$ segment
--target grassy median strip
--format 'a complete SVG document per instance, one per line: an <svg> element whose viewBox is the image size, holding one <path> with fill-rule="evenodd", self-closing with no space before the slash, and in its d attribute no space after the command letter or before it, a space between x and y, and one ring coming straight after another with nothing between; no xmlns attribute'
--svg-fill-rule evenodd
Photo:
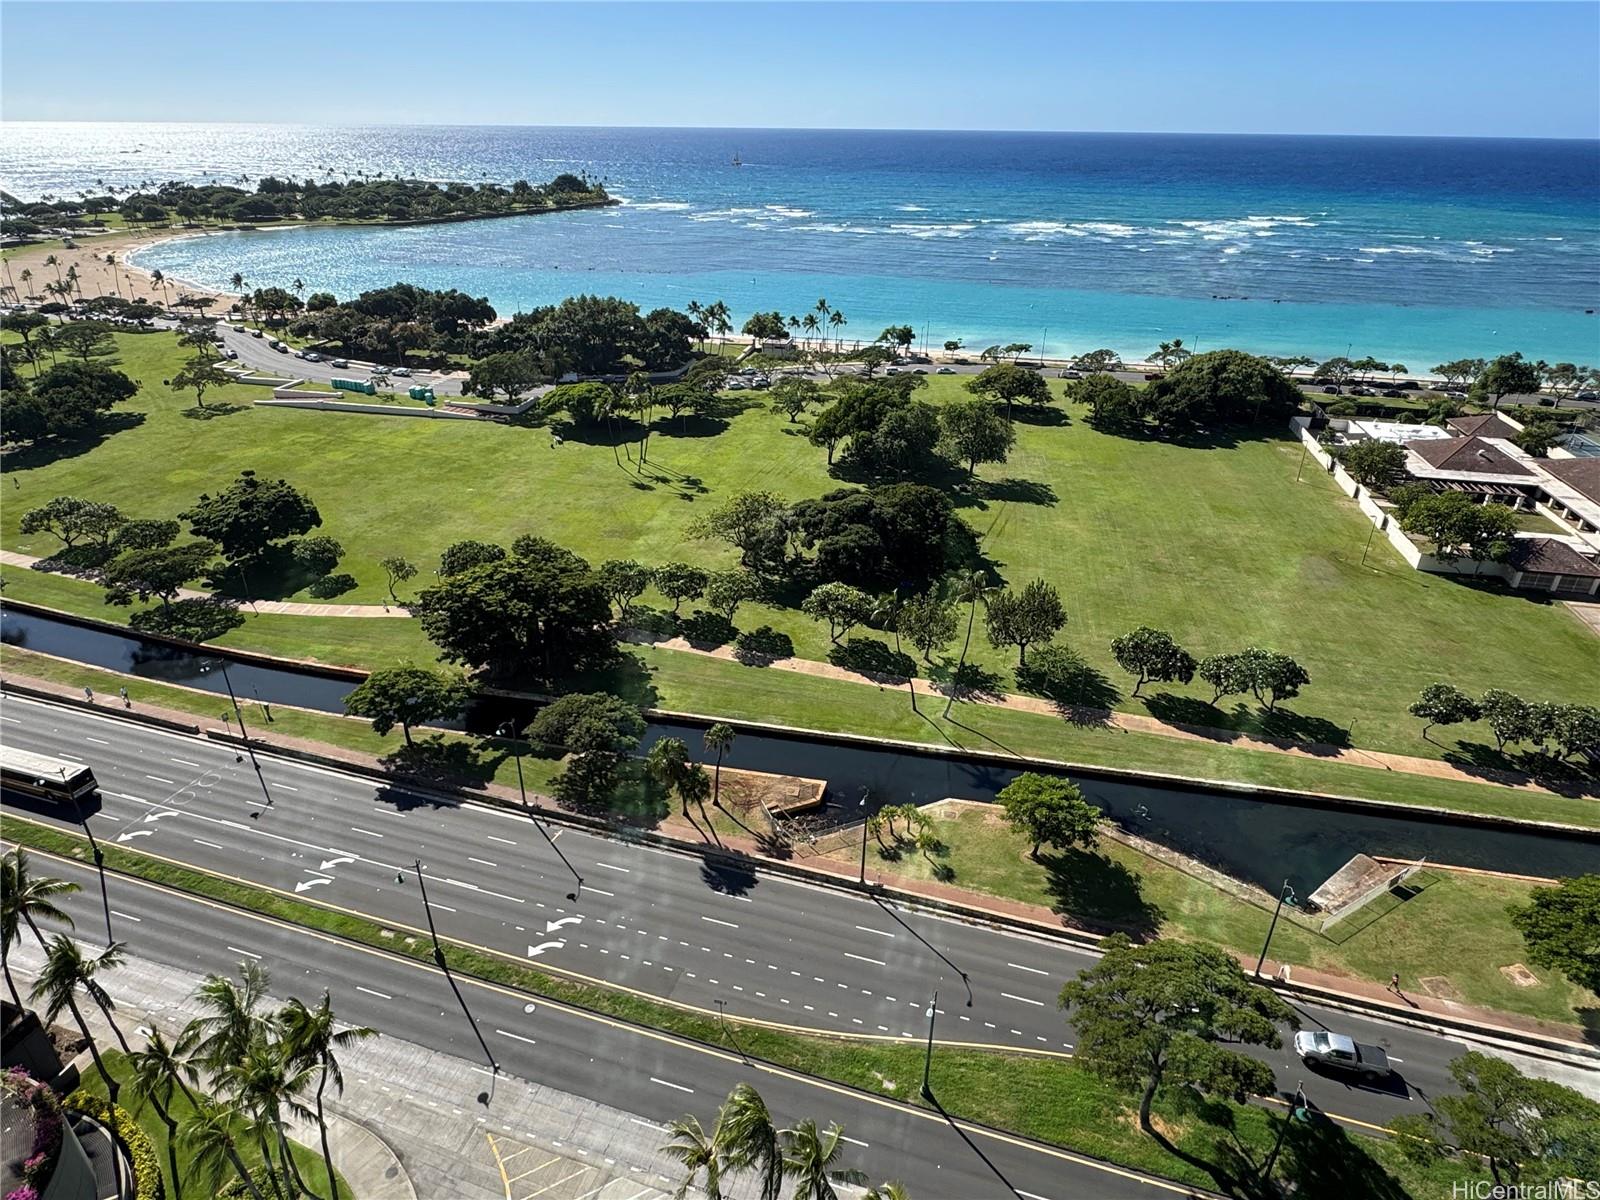
<svg viewBox="0 0 1600 1200"><path fill-rule="evenodd" d="M1280 1130L1279 1114L1258 1107L1199 1097L1182 1089L1164 1092L1156 1105L1161 1126L1179 1153L1172 1153L1138 1130L1125 1096L1066 1060L1015 1053L940 1046L933 1056L932 1088L950 1114L1189 1184L1213 1188L1239 1176L1242 1155L1256 1165L1264 1161ZM923 1060L920 1011L908 1015L905 1044L864 1042L720 1021L636 995L566 979L481 951L451 943L447 958L454 971L779 1065L801 1073L923 1106L918 1096ZM364 917L337 911L113 845L104 847L106 867L116 872L431 964L428 940ZM1289 1127L1277 1173L1305 1188L1326 1177L1335 1158L1343 1180L1363 1180L1361 1194L1437 1195L1446 1177L1410 1163L1385 1140L1350 1134L1330 1123ZM87 861L88 843L78 835L8 813L6 839L31 849Z"/></svg>

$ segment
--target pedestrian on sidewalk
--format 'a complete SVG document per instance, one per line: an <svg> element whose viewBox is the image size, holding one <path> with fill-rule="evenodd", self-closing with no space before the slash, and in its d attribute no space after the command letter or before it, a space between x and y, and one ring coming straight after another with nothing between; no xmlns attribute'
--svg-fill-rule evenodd
<svg viewBox="0 0 1600 1200"><path fill-rule="evenodd" d="M1401 989L1400 977L1397 972L1392 974L1388 989L1397 995L1403 997L1403 993Z"/></svg>
<svg viewBox="0 0 1600 1200"><path fill-rule="evenodd" d="M124 686L119 689L121 699L122 699L125 709L131 709L131 702L127 688Z"/></svg>
<svg viewBox="0 0 1600 1200"><path fill-rule="evenodd" d="M94 693L92 687L86 686L83 688L87 703L94 704Z"/></svg>

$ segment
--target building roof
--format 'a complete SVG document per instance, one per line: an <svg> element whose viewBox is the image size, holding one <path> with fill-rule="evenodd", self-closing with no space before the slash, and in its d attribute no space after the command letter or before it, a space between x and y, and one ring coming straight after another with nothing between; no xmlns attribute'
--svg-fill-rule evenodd
<svg viewBox="0 0 1600 1200"><path fill-rule="evenodd" d="M1446 425L1458 436L1479 436L1511 439L1519 430L1495 413L1453 417L1448 419Z"/></svg>
<svg viewBox="0 0 1600 1200"><path fill-rule="evenodd" d="M1600 577L1600 565L1580 554L1559 539L1534 537L1516 539L1511 558L1512 565L1519 571L1547 573L1590 578Z"/></svg>
<svg viewBox="0 0 1600 1200"><path fill-rule="evenodd" d="M1600 458L1549 459L1542 461L1540 465L1548 473L1561 480L1588 499L1600 504Z"/></svg>
<svg viewBox="0 0 1600 1200"><path fill-rule="evenodd" d="M1534 477L1534 473L1510 455L1477 435L1439 440L1427 440L1410 443L1407 448L1433 467L1442 471L1496 475L1516 475Z"/></svg>

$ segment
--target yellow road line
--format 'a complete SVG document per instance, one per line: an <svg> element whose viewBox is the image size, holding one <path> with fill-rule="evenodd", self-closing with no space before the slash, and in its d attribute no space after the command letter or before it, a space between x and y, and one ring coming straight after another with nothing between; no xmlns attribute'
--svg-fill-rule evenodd
<svg viewBox="0 0 1600 1200"><path fill-rule="evenodd" d="M514 1183L531 1175L537 1173L552 1164L562 1160L559 1154L548 1159L537 1167L531 1169L509 1179L508 1183Z"/></svg>
<svg viewBox="0 0 1600 1200"><path fill-rule="evenodd" d="M486 1139L494 1156L502 1181L507 1200L512 1200L510 1182L507 1176L504 1161L501 1157L496 1138L491 1134L485 1133Z"/></svg>
<svg viewBox="0 0 1600 1200"><path fill-rule="evenodd" d="M1065 1149L1032 1141L900 1101L877 1096L788 1068L748 1059L740 1055L555 1001L550 1001L569 1015L622 1032L756 1071L806 1087L818 1089L930 1123L952 1125L968 1133L1180 1195L1194 1196L1200 1193L1188 1186L1090 1158ZM443 978L445 973L435 966L392 952L370 947L168 886L117 873L130 884L245 919ZM466 975L459 978L469 986L521 1001L533 993ZM30 850L30 854L86 870L86 864L46 851Z"/></svg>
<svg viewBox="0 0 1600 1200"><path fill-rule="evenodd" d="M578 1170L567 1176L524 1196L521 1200L530 1200L546 1192L583 1174L592 1168L585 1165Z"/></svg>

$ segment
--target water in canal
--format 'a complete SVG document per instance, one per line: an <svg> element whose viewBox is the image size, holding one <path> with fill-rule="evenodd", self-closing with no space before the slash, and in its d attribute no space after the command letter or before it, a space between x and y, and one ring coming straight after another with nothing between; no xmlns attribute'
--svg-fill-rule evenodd
<svg viewBox="0 0 1600 1200"><path fill-rule="evenodd" d="M1517 831L1418 816L1396 816L1214 791L1154 785L1073 773L1085 794L1127 829L1273 891L1286 876L1304 896L1358 852L1544 876L1564 876L1600 871L1600 837ZM909 801L924 803L948 797L990 801L1022 768L958 755L887 749L859 743L741 730L725 762L734 767L827 780L831 811L842 820L856 820L864 794L870 807ZM7 609L0 610L0 640L14 645L153 680L226 694L229 681L238 697L338 713L353 682L337 676L230 660L225 679L219 655ZM696 750L703 725L660 719L649 724L644 746L663 736L678 736ZM493 717L465 722L481 728L505 715L499 701Z"/></svg>

